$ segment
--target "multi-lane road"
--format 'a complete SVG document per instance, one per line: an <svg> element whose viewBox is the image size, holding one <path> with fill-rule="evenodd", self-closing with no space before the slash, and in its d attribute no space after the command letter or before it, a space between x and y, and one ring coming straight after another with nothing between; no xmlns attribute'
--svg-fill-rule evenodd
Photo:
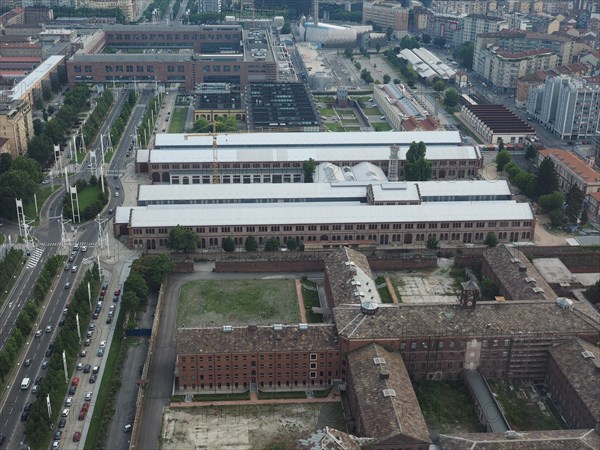
<svg viewBox="0 0 600 450"><path fill-rule="evenodd" d="M24 440L24 423L20 418L25 404L36 399L30 388L25 390L21 390L21 382L24 376L34 380L39 376L44 376L45 369L41 368L50 341L54 339L64 308L76 286L77 279L90 266L82 263L86 259L90 263L96 260L97 227L92 223L73 228L67 226L73 235L72 241L87 244L88 252L78 252L75 261L71 262L80 268L75 274L70 270L59 273L53 284L52 289L32 333L27 341L25 355L22 361L18 361L19 367L14 380L9 380L3 388L6 390L0 402L0 428L7 439L6 448L18 450ZM22 306L31 295L33 287L46 259L60 250L61 230L59 221L48 218L61 216L62 207L62 188L52 195L42 209L40 225L32 233L37 238L36 250L31 252L37 261L35 265L28 263L31 267L26 268L0 312L0 345L3 346L13 327ZM134 152L128 158L126 155L147 106L154 93L150 91L142 91L139 101L133 112L107 172L108 189L110 193L109 203L105 208L105 212L123 203L123 196L114 196L120 187L119 177L124 173L124 169ZM106 134L120 113L120 106L129 93L125 91L116 101L100 131ZM108 339L110 331L110 325L98 326L100 331L94 335ZM71 181L90 175L88 170L84 170L72 176ZM77 411L67 419L67 429L71 432L70 422L77 421ZM99 155L100 141L98 137L91 146ZM97 348L91 347L94 354L87 356L91 364L95 362ZM22 362L31 358L31 366L22 368ZM44 331L40 338L33 337L38 328ZM52 325L52 332L45 333L46 325ZM88 324L81 324L83 334L85 335ZM68 281L72 283L70 290L63 288ZM84 161L80 168L87 167ZM51 407L61 408L62 404ZM72 251L69 245L67 252ZM106 213L105 218L111 217Z"/></svg>

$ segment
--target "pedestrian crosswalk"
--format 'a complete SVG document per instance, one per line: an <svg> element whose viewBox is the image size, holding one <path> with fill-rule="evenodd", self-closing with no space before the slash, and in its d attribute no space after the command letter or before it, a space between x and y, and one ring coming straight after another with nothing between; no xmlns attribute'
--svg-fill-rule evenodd
<svg viewBox="0 0 600 450"><path fill-rule="evenodd" d="M44 251L44 247L36 247L36 248L31 254L29 258L27 263L26 268L31 269L37 266L38 263Z"/></svg>
<svg viewBox="0 0 600 450"><path fill-rule="evenodd" d="M63 245L63 243L61 242L57 242L41 243L41 242L37 245L44 247L58 247ZM82 247L80 246L94 247L98 245L98 243L96 242L78 242L79 246Z"/></svg>

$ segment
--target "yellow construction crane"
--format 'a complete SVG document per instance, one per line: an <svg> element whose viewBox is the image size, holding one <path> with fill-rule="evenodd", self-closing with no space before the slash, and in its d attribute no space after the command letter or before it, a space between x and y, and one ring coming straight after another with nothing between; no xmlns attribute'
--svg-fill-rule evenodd
<svg viewBox="0 0 600 450"><path fill-rule="evenodd" d="M213 177L212 184L220 184L220 180L218 162L218 154L217 147L218 149L216 130L216 119L213 123L212 141L213 159Z"/></svg>

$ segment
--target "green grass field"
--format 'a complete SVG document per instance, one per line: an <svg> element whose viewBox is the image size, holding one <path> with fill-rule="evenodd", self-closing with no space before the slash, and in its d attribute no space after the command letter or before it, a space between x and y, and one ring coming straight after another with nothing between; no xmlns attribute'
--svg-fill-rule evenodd
<svg viewBox="0 0 600 450"><path fill-rule="evenodd" d="M38 213L41 209L43 205L50 195L55 191L61 188L62 185L60 180L56 180L53 192L50 186L39 189L38 188L37 197ZM33 199L29 202L24 203L24 209L25 217L29 220L35 220L35 224L38 225L39 223L39 215L40 214L36 214L35 206L35 202Z"/></svg>
<svg viewBox="0 0 600 450"><path fill-rule="evenodd" d="M91 204L97 201L98 195L101 191L101 185L92 186L88 185L84 190L78 192L79 204L80 211L82 211L86 208Z"/></svg>
<svg viewBox="0 0 600 450"><path fill-rule="evenodd" d="M299 323L298 304L294 280L224 280L222 281L196 281L185 284L181 290L177 318L177 327L185 326L189 327L210 325L212 326L254 323L259 324L286 323Z"/></svg>
<svg viewBox="0 0 600 450"><path fill-rule="evenodd" d="M363 108L363 111L365 115L379 115L380 117L381 113L380 110L377 108Z"/></svg>
<svg viewBox="0 0 600 450"><path fill-rule="evenodd" d="M322 116L327 117L331 117L336 115L336 114L333 108L324 108L319 110L319 114Z"/></svg>
<svg viewBox="0 0 600 450"><path fill-rule="evenodd" d="M184 132L185 121L187 114L187 108L181 107L176 107L173 111L169 126L168 133L180 133Z"/></svg>
<svg viewBox="0 0 600 450"><path fill-rule="evenodd" d="M312 307L319 307L321 306L318 294L318 292L310 289L307 289L303 286L302 288L302 292L304 300L304 303L306 310L307 319L309 323L323 323L323 314L316 314L312 312ZM314 282L306 280L308 281L302 281L303 285L307 285L316 286Z"/></svg>
<svg viewBox="0 0 600 450"><path fill-rule="evenodd" d="M336 123L326 123L325 125L327 129L333 132L342 132L346 131L340 124Z"/></svg>
<svg viewBox="0 0 600 450"><path fill-rule="evenodd" d="M478 421L473 403L470 398L466 387L463 382L422 381L412 383L427 424L429 428L437 428L442 432L458 431L465 432L485 432L485 428Z"/></svg>
<svg viewBox="0 0 600 450"><path fill-rule="evenodd" d="M77 151L77 164L81 164L85 157L87 152L83 151ZM70 164L74 164L76 163L75 156L72 157L70 161Z"/></svg>
<svg viewBox="0 0 600 450"><path fill-rule="evenodd" d="M379 123L371 123L371 124L375 131L388 131L392 130L392 127L386 122L383 122Z"/></svg>

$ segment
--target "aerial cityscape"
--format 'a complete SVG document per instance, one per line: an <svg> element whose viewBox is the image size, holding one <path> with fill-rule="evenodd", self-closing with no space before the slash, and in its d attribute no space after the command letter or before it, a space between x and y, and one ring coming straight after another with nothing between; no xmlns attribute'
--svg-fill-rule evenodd
<svg viewBox="0 0 600 450"><path fill-rule="evenodd" d="M239 450L600 450L600 1L589 0L0 0L0 450L143 450L232 449Z"/></svg>

